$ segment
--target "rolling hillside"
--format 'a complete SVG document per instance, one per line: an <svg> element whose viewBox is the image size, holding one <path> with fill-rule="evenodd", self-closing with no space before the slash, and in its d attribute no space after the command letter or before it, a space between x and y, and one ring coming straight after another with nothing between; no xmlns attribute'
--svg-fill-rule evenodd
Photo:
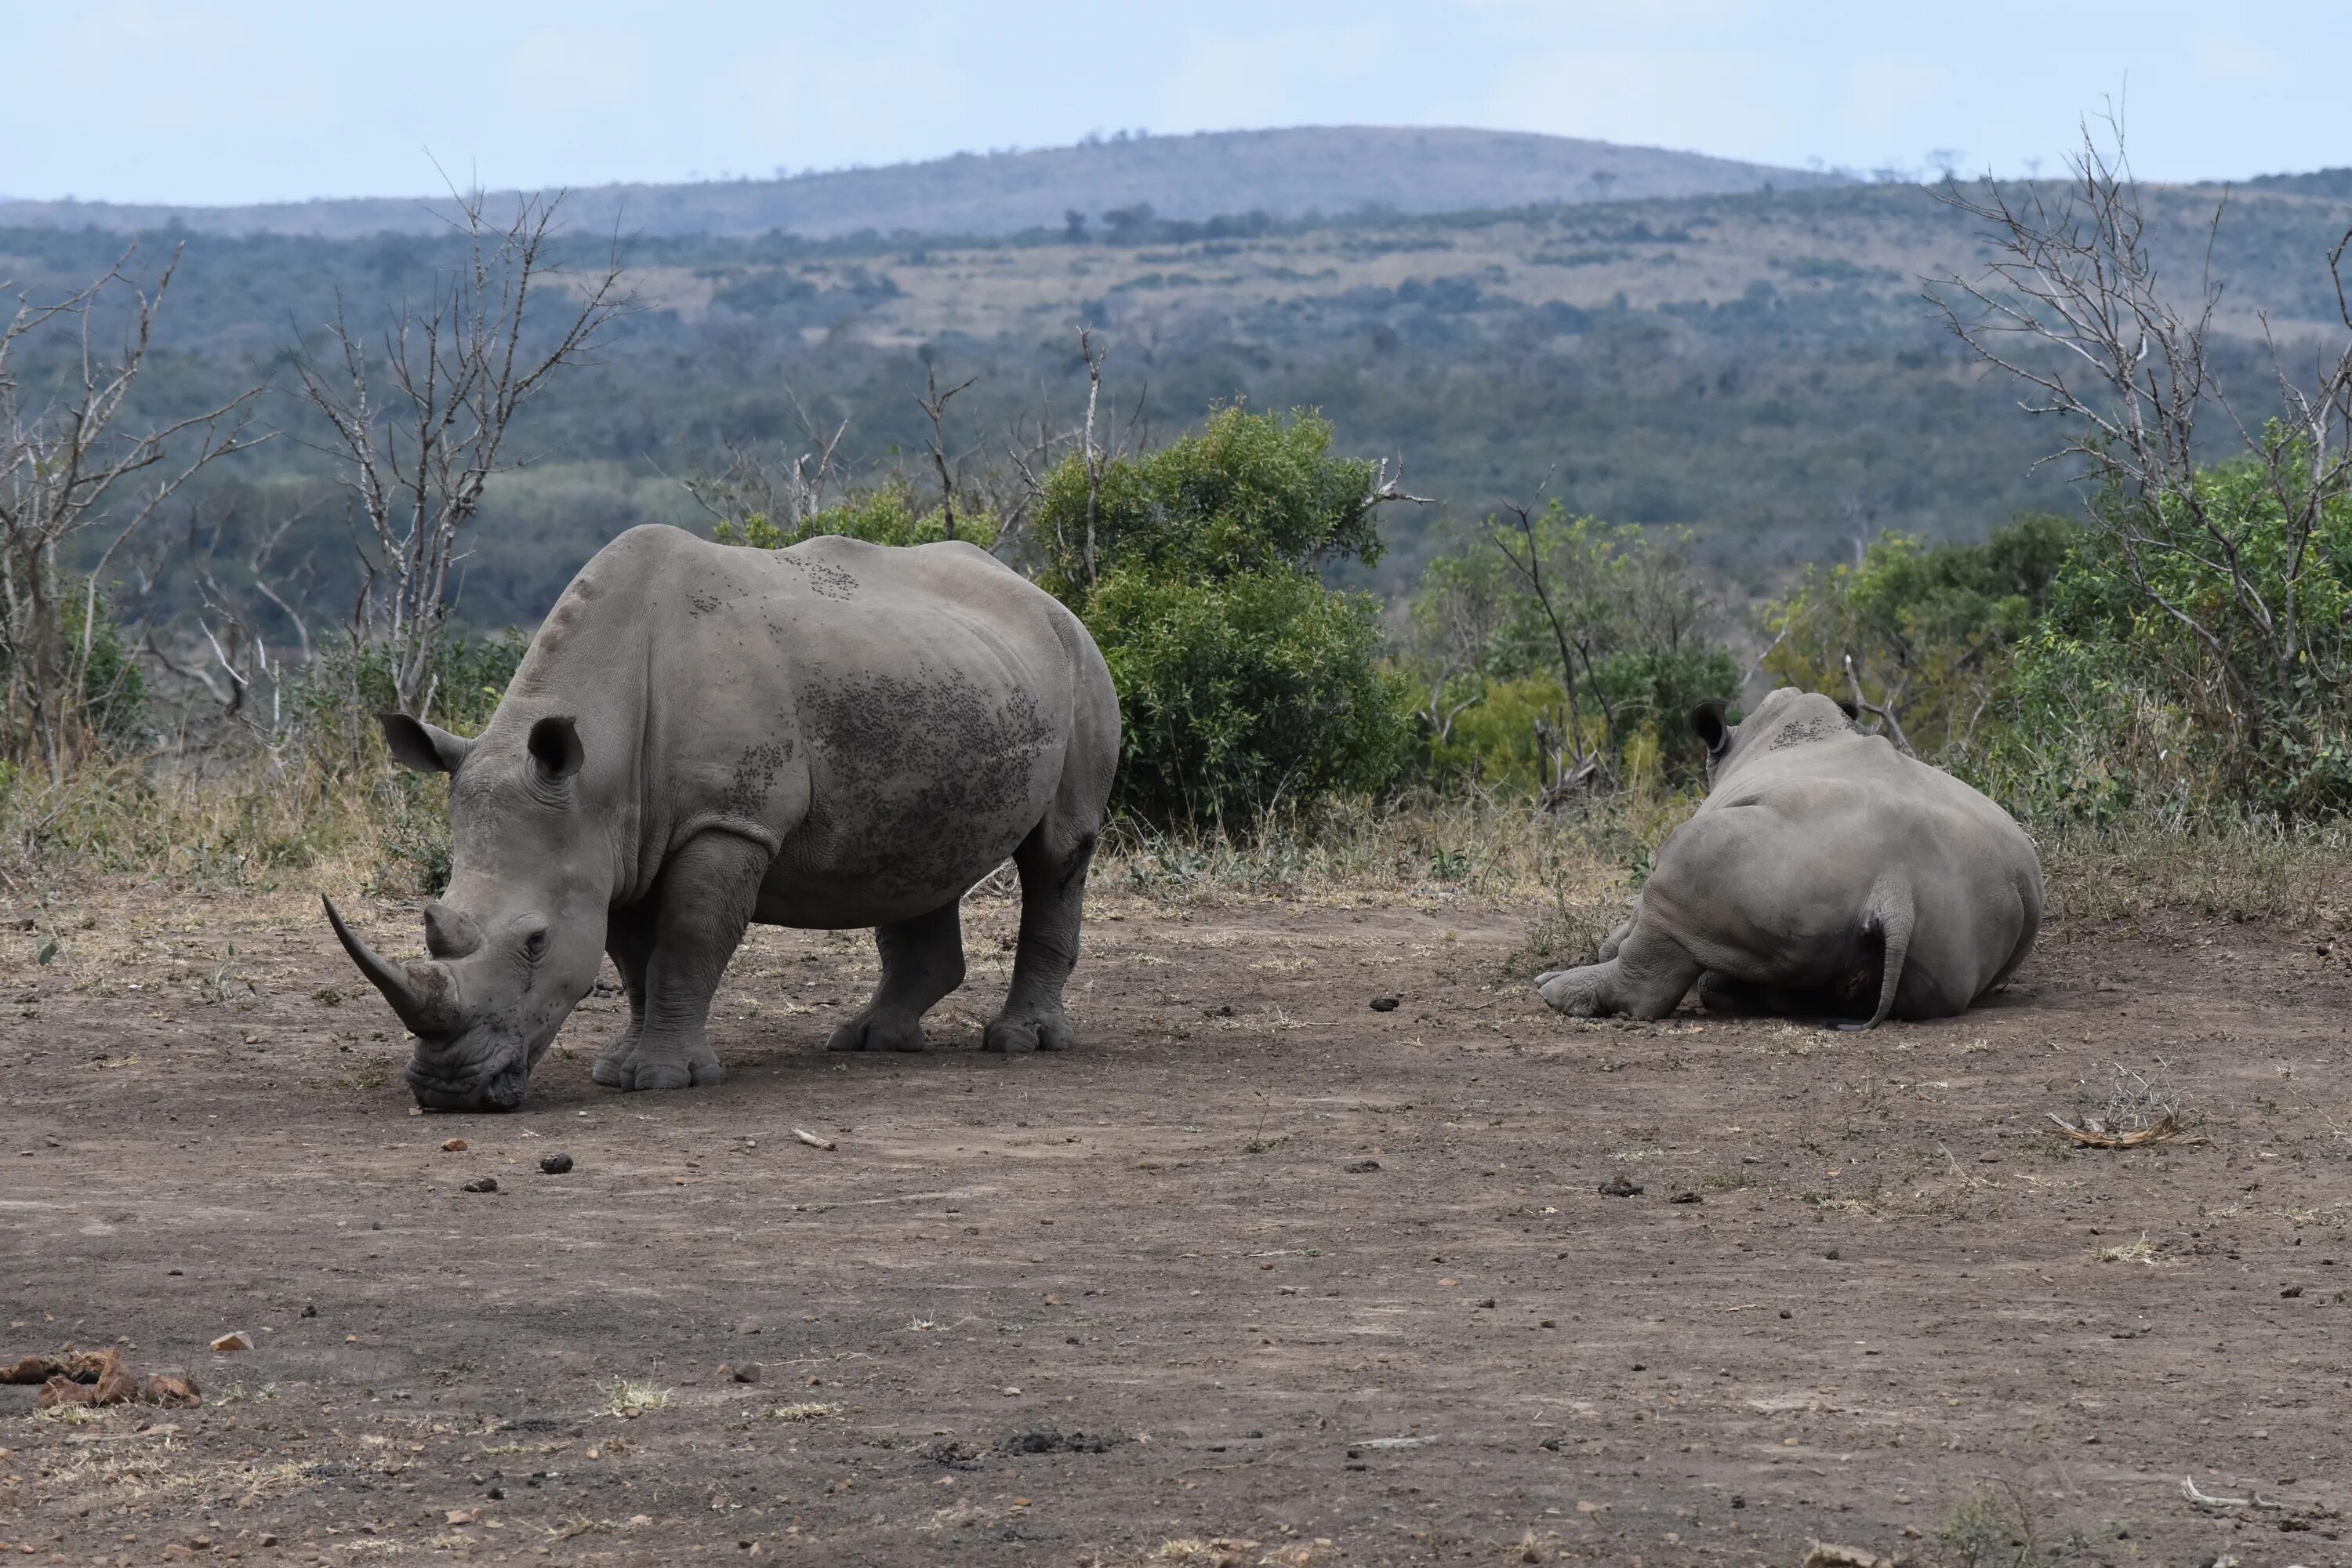
<svg viewBox="0 0 2352 1568"><path fill-rule="evenodd" d="M676 479L724 462L727 445L799 443L795 403L826 425L849 420L842 458L853 471L911 470L929 432L915 401L929 363L973 386L954 404L950 437L970 473L1001 464L1013 427L1067 426L1086 395L1074 328L1093 326L1125 439L1167 440L1221 399L1323 411L1346 450L1402 458L1408 487L1439 503L1385 514L1391 550L1370 582L1391 590L1410 582L1444 528L1539 489L1610 521L1690 527L1706 556L1754 591L1889 527L1938 540L1978 538L2022 509L2072 507L2063 473L2033 465L2061 440L1962 353L1921 295L1930 279L1983 265L1973 223L1916 185L1847 185L1421 215L1157 218L1073 238L1059 225L1008 237L643 236L625 247L640 309L587 368L559 381L518 432L533 466L498 479L466 565L460 613L481 625L534 621L581 561L621 529L647 520L708 526ZM142 416L198 405L278 370L267 417L295 435L224 468L198 518L233 559L261 518L299 516L284 559L308 562L293 585L332 610L352 589L351 548L283 361L299 333L315 347L340 294L356 324L382 321L455 259L446 233L347 239L177 233L143 237L134 271L185 245ZM2224 289L2215 365L2228 385L2268 392L2261 317L2285 341L2342 331L2325 256L2352 220L2352 200L2316 184L2242 188L2231 198L2210 259ZM40 297L71 289L115 261L123 239L98 229L0 228L0 272ZM2197 278L2220 190L2148 187L2148 227L2170 278Z"/></svg>
<svg viewBox="0 0 2352 1568"><path fill-rule="evenodd" d="M1835 182L1828 175L1656 149L1543 135L1459 129L1327 127L1129 138L1048 150L955 157L889 167L814 173L783 179L677 184L616 184L577 190L568 198L574 223L598 232L751 237L774 231L822 239L857 233L994 236L1063 226L1070 210L1098 223L1104 214L1148 206L1160 216L1192 220L1255 211L1281 220L1376 207L1409 214L1804 188ZM188 207L0 199L0 226L142 231L176 225L196 234L298 235L334 238L436 232L447 201L425 195L225 207Z"/></svg>

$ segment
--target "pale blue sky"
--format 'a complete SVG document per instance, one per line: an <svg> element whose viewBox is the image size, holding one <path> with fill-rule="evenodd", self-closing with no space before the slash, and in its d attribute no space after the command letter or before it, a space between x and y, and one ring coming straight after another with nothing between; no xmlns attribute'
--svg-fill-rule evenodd
<svg viewBox="0 0 2352 1568"><path fill-rule="evenodd" d="M1965 168L2015 173L2065 151L2078 116L2126 88L2135 162L2147 178L2221 177L2352 163L2352 3L2284 0L2254 8L2155 0L1916 6L1890 3L1750 4L1738 0L1193 0L1159 7L1126 0L995 0L992 3L677 0L656 6L602 0L0 0L0 195L208 203L431 191L438 183L426 153L491 185L592 184L892 162L968 150L1067 143L1095 130L1144 127L1155 132L1341 122L1475 125L1589 136L1784 163L1923 166L1931 149L1958 148Z"/></svg>

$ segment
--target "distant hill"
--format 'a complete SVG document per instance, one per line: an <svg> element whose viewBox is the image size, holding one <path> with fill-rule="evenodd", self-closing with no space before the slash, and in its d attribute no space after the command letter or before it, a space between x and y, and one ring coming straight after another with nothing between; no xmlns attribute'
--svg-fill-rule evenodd
<svg viewBox="0 0 2352 1568"><path fill-rule="evenodd" d="M894 166L808 174L789 178L675 184L614 184L572 191L568 202L574 224L585 228L658 235L753 236L776 231L824 239L860 233L988 236L1063 226L1069 210L1099 224L1104 214L1148 205L1158 217L1190 220L1255 211L1284 220L1380 208L1412 214L1792 190L1841 183L1841 176L1596 141L1467 129L1327 127L1124 138L1056 149L953 157ZM438 231L447 202L426 197L341 199L222 207L0 199L0 227L93 227L114 232L152 231L176 223L191 232L240 237L274 234L337 238Z"/></svg>
<svg viewBox="0 0 2352 1568"><path fill-rule="evenodd" d="M2301 174L2261 175L2244 182L2248 187L2273 193L2291 194L2336 199L2352 199L2352 167L2334 167Z"/></svg>
<svg viewBox="0 0 2352 1568"><path fill-rule="evenodd" d="M1919 185L1875 183L1415 215L1372 211L1282 220L1182 208L1072 237L1058 223L1011 234L817 237L652 234L622 247L639 303L590 364L554 382L517 428L532 466L497 478L465 563L460 613L477 626L533 624L582 561L626 527L655 520L708 528L677 477L722 468L747 443L784 463L808 450L801 421L849 421L835 473L894 473L929 494L929 427L916 397L935 368L946 385L975 378L949 415L949 443L975 479L1045 425L1066 434L1088 391L1075 329L1090 326L1122 442L1164 441L1221 401L1322 411L1348 453L1402 459L1407 487L1440 504L1385 510L1389 553L1359 580L1386 591L1408 584L1443 537L1507 499L1543 495L1611 521L1690 527L1699 551L1753 595L1887 528L1931 540L1974 540L2021 510L2074 506L2062 467L2040 465L2065 435L2020 411L2017 387L1971 361L1921 295L1941 275L1979 276L1990 258L1979 222ZM134 422L158 421L233 397L304 339L316 353L338 308L371 333L461 257L447 231L344 238L189 233ZM2342 329L2326 256L2352 222L2352 199L2240 185L2213 231L2221 188L2145 186L2146 235L2166 278L2221 283L2212 370L2253 405L2274 383L2263 332L2293 343L2338 341ZM331 619L352 603L358 567L316 438L320 429L281 369L262 416L294 435L225 464L150 544L206 537L223 572L249 557L274 520L296 519L278 552L289 593ZM37 300L61 297L118 262L124 237L95 227L0 227L0 273ZM79 368L64 338L22 361L26 385ZM159 609L197 605L196 579L157 571ZM177 247L146 237L131 269L148 278ZM602 237L591 227L559 249L601 260Z"/></svg>

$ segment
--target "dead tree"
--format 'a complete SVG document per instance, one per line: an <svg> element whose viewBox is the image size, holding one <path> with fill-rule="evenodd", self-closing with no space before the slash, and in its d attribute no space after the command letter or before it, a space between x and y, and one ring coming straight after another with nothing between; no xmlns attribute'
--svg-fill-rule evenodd
<svg viewBox="0 0 2352 1568"><path fill-rule="evenodd" d="M217 714L278 763L291 735L285 699L289 678L310 663L314 650L308 620L297 606L316 577L308 555L288 574L280 574L276 556L291 531L312 514L310 506L297 505L264 525L242 562L242 586L222 583L217 556L223 531L217 522L207 536L197 513L192 510L182 547L147 567L143 596L150 600L166 577L194 584L200 604L194 615L160 625L151 619L142 627L142 645L155 667L200 690ZM275 610L289 635L274 641L261 602Z"/></svg>
<svg viewBox="0 0 2352 1568"><path fill-rule="evenodd" d="M2178 626L2210 662L2211 721L2236 728L2254 751L2275 725L2303 745L2301 682L2340 690L2347 681L2336 626L2315 623L2304 600L2327 514L2352 493L2352 337L2315 347L2308 372L2294 371L2267 316L2262 317L2274 403L2256 417L2219 382L2210 351L2221 289L2211 269L2211 242L2227 207L2218 204L2207 230L2205 267L2191 296L2180 301L2165 289L2118 120L2110 115L2105 143L2087 123L2066 184L1948 190L1944 198L1984 224L1993 259L1977 278L1945 277L1931 296L1963 344L2025 385L2024 410L2064 421L2069 434L2053 458L2078 461L2092 482L2090 525L2111 543L2141 606ZM2278 515L2255 520L2226 510L2200 472L2227 450L2252 463ZM2222 588L2212 603L2192 603L2166 589L2167 566L2191 567ZM2327 253L2337 317L2352 334L2344 265L2352 230Z"/></svg>
<svg viewBox="0 0 2352 1568"><path fill-rule="evenodd" d="M1559 561L1558 530L1546 527L1550 512L1538 513L1531 503L1505 502L1502 518L1490 519L1486 534L1538 608L1552 641L1559 667L1565 706L1564 724L1538 720L1535 737L1545 760L1544 808L1555 809L1577 792L1613 790L1616 782L1610 763L1617 726L1612 706L1593 679L1598 659L1603 656L1608 617L1598 593L1594 561ZM1602 726L1600 745L1587 746L1580 689L1590 688Z"/></svg>
<svg viewBox="0 0 2352 1568"><path fill-rule="evenodd" d="M722 539L740 535L746 542L761 542L751 536L760 531L754 520L766 523L779 543L793 542L803 536L814 519L839 500L836 458L850 422L845 415L828 429L814 421L791 388L783 389L793 414L804 447L788 465L777 464L753 444L726 441L729 463L724 472L692 475L680 482L691 498L719 524Z"/></svg>
<svg viewBox="0 0 2352 1568"><path fill-rule="evenodd" d="M142 432L116 427L142 371L180 257L176 251L150 289L129 278L130 251L97 280L62 299L37 304L23 294L0 331L0 671L7 683L0 712L0 760L39 763L55 789L93 738L92 715L110 694L91 689L93 659L104 615L101 592L119 554L188 482L208 464L268 438L251 428L250 413L258 387ZM28 351L62 345L62 363L46 395L26 387L20 366ZM100 348L101 317L126 293L120 347ZM104 536L93 557L77 542L87 531Z"/></svg>
<svg viewBox="0 0 2352 1568"><path fill-rule="evenodd" d="M975 384L977 377L971 377L942 393L939 387L935 365L926 362L927 394L915 398L929 420L929 450L934 465L941 493L943 537L951 541L958 538L954 508L956 486L947 451L944 421L946 407L954 397Z"/></svg>
<svg viewBox="0 0 2352 1568"><path fill-rule="evenodd" d="M447 615L450 578L493 474L520 465L509 444L513 419L562 368L584 363L615 321L633 308L616 251L596 270L569 275L554 256L562 196L523 198L503 227L486 218L480 193L462 195L452 227L465 241L465 263L437 279L427 305L403 305L376 340L349 324L339 298L324 364L306 351L295 361L303 393L331 434L315 445L339 461L350 496L364 575L350 632L387 654L395 700L402 710L425 717L436 694L435 652ZM535 330L541 313L537 296L550 292L570 302L551 335Z"/></svg>

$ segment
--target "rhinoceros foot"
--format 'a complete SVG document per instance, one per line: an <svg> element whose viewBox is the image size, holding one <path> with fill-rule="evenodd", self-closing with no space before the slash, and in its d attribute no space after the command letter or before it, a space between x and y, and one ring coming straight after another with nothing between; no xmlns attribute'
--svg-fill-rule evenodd
<svg viewBox="0 0 2352 1568"><path fill-rule="evenodd" d="M598 1084L625 1090L669 1089L714 1086L725 1081L725 1069L706 1040L698 1037L689 1042L662 1042L634 1035L625 1037L593 1064L591 1077Z"/></svg>
<svg viewBox="0 0 2352 1568"><path fill-rule="evenodd" d="M1613 971L1613 964L1605 963L1548 973L1538 977L1538 994L1547 1005L1570 1016L1591 1017L1600 1014L1608 981Z"/></svg>
<svg viewBox="0 0 2352 1568"><path fill-rule="evenodd" d="M1034 1051L1063 1051L1072 1047L1075 1037L1066 1015L1058 1011L1025 1016L1003 1015L992 1021L984 1031L982 1048L986 1051L1003 1054L1025 1054Z"/></svg>
<svg viewBox="0 0 2352 1568"><path fill-rule="evenodd" d="M829 1037L825 1048L833 1052L919 1052L926 1048L927 1041L919 1017L891 1014L861 1013L837 1026Z"/></svg>

